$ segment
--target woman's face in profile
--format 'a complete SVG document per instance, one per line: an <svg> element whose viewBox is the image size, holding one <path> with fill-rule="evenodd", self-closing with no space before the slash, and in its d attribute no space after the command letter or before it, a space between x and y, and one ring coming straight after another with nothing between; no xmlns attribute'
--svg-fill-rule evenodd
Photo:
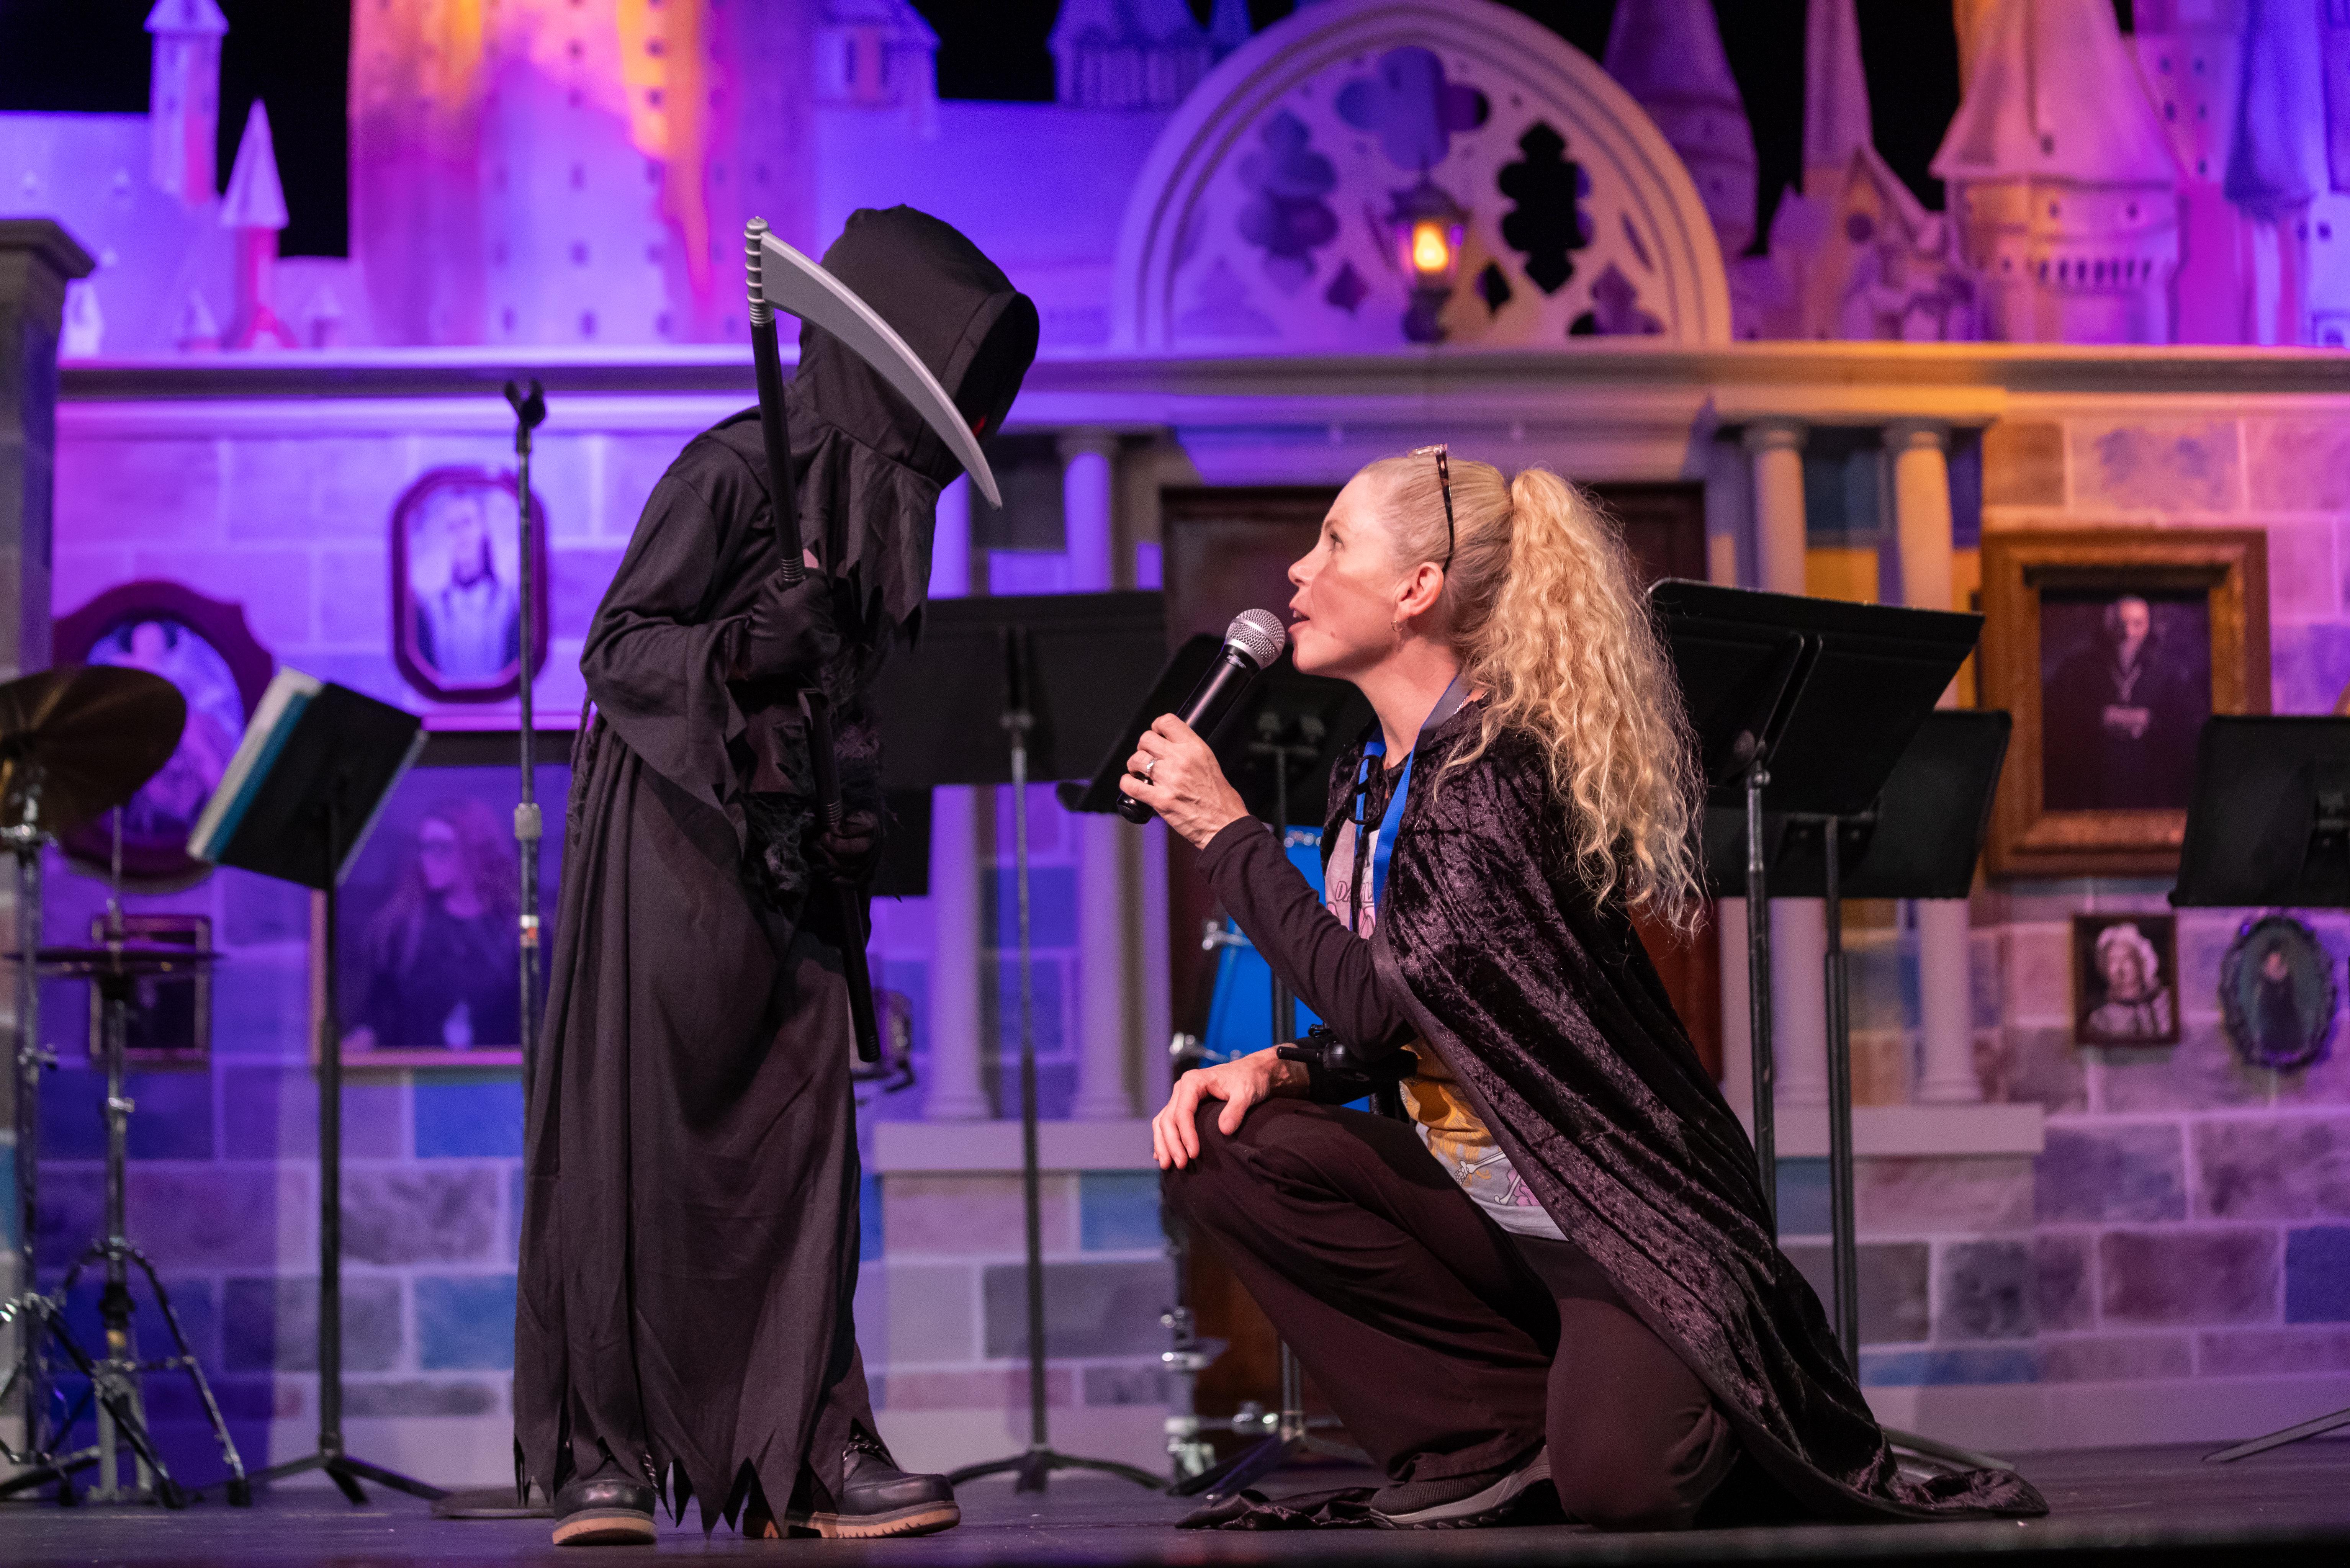
<svg viewBox="0 0 2350 1568"><path fill-rule="evenodd" d="M1357 474L1341 492L1326 515L1314 550L1291 566L1288 576L1296 588L1291 602L1291 637L1296 668L1303 672L1342 678L1374 664L1396 646L1397 591L1400 576L1386 525L1377 511L1379 485L1367 474Z"/></svg>

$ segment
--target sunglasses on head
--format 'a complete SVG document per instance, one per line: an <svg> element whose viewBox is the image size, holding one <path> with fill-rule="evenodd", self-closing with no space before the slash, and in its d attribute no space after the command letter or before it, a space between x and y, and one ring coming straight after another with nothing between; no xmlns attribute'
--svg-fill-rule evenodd
<svg viewBox="0 0 2350 1568"><path fill-rule="evenodd" d="M1447 524L1448 535L1448 548L1442 566L1448 571L1453 558L1456 544L1454 515L1449 483L1449 448L1446 442L1413 450L1410 455L1432 454L1436 466Z"/></svg>

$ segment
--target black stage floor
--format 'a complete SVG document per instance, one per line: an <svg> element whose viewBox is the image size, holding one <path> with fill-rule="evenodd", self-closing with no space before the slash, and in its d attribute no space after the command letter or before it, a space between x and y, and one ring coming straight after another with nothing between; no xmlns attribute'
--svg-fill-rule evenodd
<svg viewBox="0 0 2350 1568"><path fill-rule="evenodd" d="M1108 1480L1059 1478L1046 1498L1016 1497L1006 1483L979 1483L964 1489L965 1524L941 1536L911 1541L747 1542L723 1529L705 1542L698 1528L671 1527L656 1548L555 1549L545 1521L437 1521L421 1503L385 1493L364 1509L349 1507L327 1491L282 1493L247 1512L208 1501L180 1514L143 1509L0 1504L0 1563L17 1568L72 1564L170 1564L176 1568L327 1564L614 1563L660 1553L752 1554L813 1563L928 1564L1357 1563L1430 1560L1461 1563L1691 1563L1740 1561L1950 1563L1989 1553L2038 1559L2056 1554L2102 1564L2350 1563L2350 1442L2316 1441L2225 1467L2200 1463L2200 1449L2153 1449L2052 1453L2017 1461L2053 1502L2053 1516L2040 1521L1729 1531L1676 1535L1603 1536L1567 1527L1444 1532L1319 1532L1270 1534L1182 1532L1171 1528L1190 1504ZM1325 1490L1352 1478L1317 1469L1274 1490Z"/></svg>

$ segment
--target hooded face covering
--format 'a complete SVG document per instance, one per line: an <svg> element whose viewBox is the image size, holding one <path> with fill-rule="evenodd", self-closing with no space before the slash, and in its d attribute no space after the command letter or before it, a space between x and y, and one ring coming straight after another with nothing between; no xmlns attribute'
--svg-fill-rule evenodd
<svg viewBox="0 0 2350 1568"><path fill-rule="evenodd" d="M974 432L985 437L998 431L1035 355L1040 327L1035 307L980 250L951 225L908 207L856 211L821 263L891 326L938 379ZM800 361L793 384L795 410L837 429L857 443L942 487L961 472L959 461L915 410L858 355L820 327L802 323ZM857 574L871 591L908 579L910 561L926 576L935 510L900 505L859 506L830 520L825 564L837 575ZM893 618L902 618L909 607L889 605Z"/></svg>

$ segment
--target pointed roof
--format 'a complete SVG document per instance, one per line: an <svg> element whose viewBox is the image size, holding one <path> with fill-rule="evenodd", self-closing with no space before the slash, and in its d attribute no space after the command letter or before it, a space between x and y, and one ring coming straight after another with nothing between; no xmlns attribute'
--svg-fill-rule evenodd
<svg viewBox="0 0 2350 1568"><path fill-rule="evenodd" d="M2257 209L2297 204L2330 189L2323 70L2324 48L2316 7L2255 4L2248 9L2242 43L2241 68L2233 138L2223 182L2223 193L2233 202Z"/></svg>
<svg viewBox="0 0 2350 1568"><path fill-rule="evenodd" d="M1246 43L1253 35L1253 29L1246 0L1214 0L1207 31L1211 43L1221 51L1228 52Z"/></svg>
<svg viewBox="0 0 2350 1568"><path fill-rule="evenodd" d="M2110 0L1997 0L1980 26L1970 87L1930 167L1935 175L1947 181L1982 181L2033 176L2099 183L2173 184L2180 176L2180 167L2117 26Z"/></svg>
<svg viewBox="0 0 2350 1568"><path fill-rule="evenodd" d="M154 36L207 35L216 36L224 35L229 29L226 19L214 0L158 0L144 22L144 29Z"/></svg>
<svg viewBox="0 0 2350 1568"><path fill-rule="evenodd" d="M1618 0L1602 64L1605 70L1638 101L1708 102L1743 114L1743 106L1709 0Z"/></svg>
<svg viewBox="0 0 2350 1568"><path fill-rule="evenodd" d="M1873 146L1870 105L1861 57L1855 0L1808 0L1806 19L1804 170L1846 168L1857 148Z"/></svg>
<svg viewBox="0 0 2350 1568"><path fill-rule="evenodd" d="M1048 48L1060 49L1087 36L1121 44L1149 46L1201 42L1205 37L1185 0L1064 0L1048 39Z"/></svg>
<svg viewBox="0 0 2350 1568"><path fill-rule="evenodd" d="M223 227L281 230L287 226L288 219L265 106L258 98L252 103L218 218Z"/></svg>

